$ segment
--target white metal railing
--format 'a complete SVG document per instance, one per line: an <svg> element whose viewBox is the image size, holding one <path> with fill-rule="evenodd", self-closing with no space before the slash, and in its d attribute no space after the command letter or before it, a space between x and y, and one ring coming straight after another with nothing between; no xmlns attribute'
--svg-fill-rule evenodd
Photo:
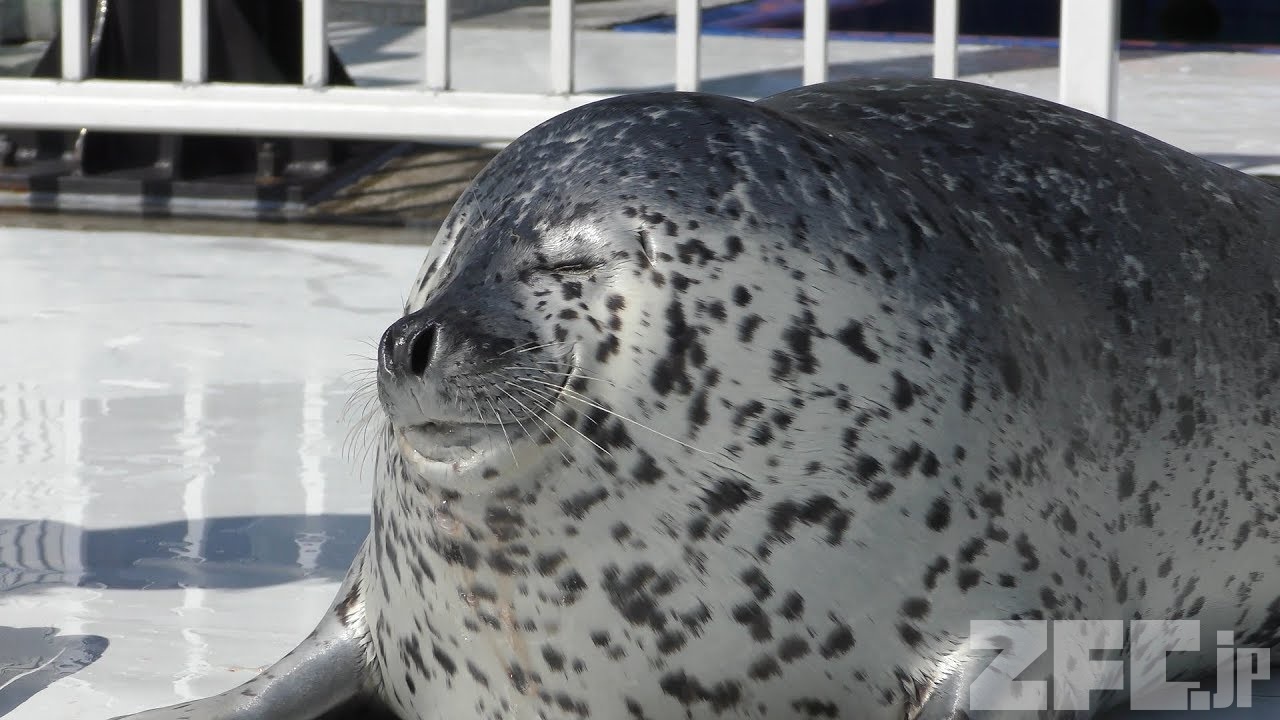
<svg viewBox="0 0 1280 720"><path fill-rule="evenodd" d="M1117 0L1063 0L1060 30L1059 95L1063 102L1109 118L1114 117L1117 102L1118 42L1119 17Z"/></svg>
<svg viewBox="0 0 1280 720"><path fill-rule="evenodd" d="M426 84L427 90L444 91L450 87L450 13L448 0L428 0L426 6L426 50L424 54Z"/></svg>
<svg viewBox="0 0 1280 720"><path fill-rule="evenodd" d="M699 0L676 0L676 73L675 86L677 91L697 91L700 83L700 55L701 21Z"/></svg>
<svg viewBox="0 0 1280 720"><path fill-rule="evenodd" d="M182 80L187 83L202 83L207 81L208 73L207 50L207 2L203 0L182 0L181 23ZM78 4L63 2L64 12L67 4ZM64 27L64 37L68 34Z"/></svg>
<svg viewBox="0 0 1280 720"><path fill-rule="evenodd" d="M564 110L607 96L574 92L574 0L550 0L549 85L547 93L484 93L451 89L449 0L425 0L425 81L420 89L329 87L325 0L303 0L303 82L296 86L208 83L207 0L181 0L181 83L87 80L89 20L85 2L62 2L61 29L62 79L0 79L0 127L223 134L307 136L458 142L507 141ZM1060 60L1060 100L1107 117L1115 112L1119 0L1063 0ZM700 87L701 18L699 0L676 0L675 89L692 92ZM828 0L804 0L802 83L823 82L828 76ZM944 78L957 77L958 0L934 0L934 76Z"/></svg>
<svg viewBox="0 0 1280 720"><path fill-rule="evenodd" d="M934 0L934 45L933 74L935 78L954 79L958 76L958 0Z"/></svg>
<svg viewBox="0 0 1280 720"><path fill-rule="evenodd" d="M88 8L85 3L69 1L61 3L61 59L63 80L80 81L87 75L88 65Z"/></svg>
<svg viewBox="0 0 1280 720"><path fill-rule="evenodd" d="M804 0L803 43L803 65L802 80L805 85L827 81L828 67L828 0Z"/></svg>
<svg viewBox="0 0 1280 720"><path fill-rule="evenodd" d="M322 1L303 3L303 15L302 19L303 31L303 61L302 84L308 87L319 88L328 84L328 48L326 38L326 3ZM208 0L192 0L204 6Z"/></svg>

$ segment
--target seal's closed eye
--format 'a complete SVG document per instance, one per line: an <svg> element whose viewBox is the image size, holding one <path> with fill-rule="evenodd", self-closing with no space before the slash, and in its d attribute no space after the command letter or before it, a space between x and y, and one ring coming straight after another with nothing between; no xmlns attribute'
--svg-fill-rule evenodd
<svg viewBox="0 0 1280 720"><path fill-rule="evenodd" d="M599 269L603 262L598 258L586 256L577 256L559 260L542 260L535 269L539 272L573 274L585 274Z"/></svg>

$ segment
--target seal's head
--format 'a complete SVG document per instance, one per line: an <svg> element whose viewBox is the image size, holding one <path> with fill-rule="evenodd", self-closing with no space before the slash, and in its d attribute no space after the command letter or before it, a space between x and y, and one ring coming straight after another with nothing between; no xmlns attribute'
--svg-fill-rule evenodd
<svg viewBox="0 0 1280 720"><path fill-rule="evenodd" d="M761 318L743 310L751 295L794 303L790 268L766 259L776 245L796 246L794 194L813 191L776 176L756 177L760 167L792 167L820 156L806 138L814 135L780 115L737 100L693 94L636 95L593 104L545 122L505 149L473 182L454 207L430 249L402 317L386 331L379 349L379 391L401 453L420 471L458 483L468 477L489 477L564 459L566 466L591 456L652 466L655 453L631 447L636 430L687 450L710 438L697 436L709 389L720 380L720 363L731 358L735 367L770 362L767 352L740 357L726 338L739 338L735 325L746 322L748 337ZM768 287L742 281L767 272L789 277ZM808 262L800 247L794 262ZM709 360L711 348L727 354Z"/></svg>
<svg viewBox="0 0 1280 720"><path fill-rule="evenodd" d="M465 215L456 215L441 237L454 234L430 254L428 268L443 267L429 287L418 293L406 309L406 314L386 329L379 346L378 384L380 397L402 454L421 470L463 474L534 463L540 446L566 442L573 431L557 413L579 368L581 350L556 321L577 312L590 313L622 301L603 298L612 279L606 244L586 228L571 234L560 228L514 228L505 223L475 229Z"/></svg>

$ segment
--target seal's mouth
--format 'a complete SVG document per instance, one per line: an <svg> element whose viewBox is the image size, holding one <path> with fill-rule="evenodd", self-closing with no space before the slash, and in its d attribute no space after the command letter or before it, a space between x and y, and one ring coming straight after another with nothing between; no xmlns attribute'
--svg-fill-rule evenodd
<svg viewBox="0 0 1280 720"><path fill-rule="evenodd" d="M505 442L503 434L505 426L495 423L447 423L431 421L401 429L399 433L402 449L427 461L443 463L454 463L467 460L486 450L494 441Z"/></svg>
<svg viewBox="0 0 1280 720"><path fill-rule="evenodd" d="M536 443L547 434L553 433L555 420L550 417L565 395L565 391L576 370L576 364L568 364L558 387L553 390L547 388L549 397L546 401L535 404L525 401L521 416L514 414L497 422L451 422L431 420L396 429L396 440L402 453L412 459L429 463L443 463L458 467L475 463L496 452L515 452L514 445L522 441Z"/></svg>

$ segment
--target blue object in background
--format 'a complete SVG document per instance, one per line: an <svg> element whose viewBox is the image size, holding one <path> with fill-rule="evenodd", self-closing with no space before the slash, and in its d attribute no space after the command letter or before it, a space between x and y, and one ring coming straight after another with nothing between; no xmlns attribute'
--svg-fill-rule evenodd
<svg viewBox="0 0 1280 720"><path fill-rule="evenodd" d="M1240 46L1280 46L1280 3L1273 0L1124 0L1120 3L1122 39L1134 45L1189 49L1274 50L1278 48L1249 48ZM1056 44L1061 3L1018 0L987 0L959 3L959 33L997 44ZM886 40L915 39L932 33L933 0L829 0L829 26L833 35ZM717 34L799 37L803 22L803 0L753 0L742 3L702 11L704 33ZM674 17L666 16L617 26L622 31L673 32Z"/></svg>

